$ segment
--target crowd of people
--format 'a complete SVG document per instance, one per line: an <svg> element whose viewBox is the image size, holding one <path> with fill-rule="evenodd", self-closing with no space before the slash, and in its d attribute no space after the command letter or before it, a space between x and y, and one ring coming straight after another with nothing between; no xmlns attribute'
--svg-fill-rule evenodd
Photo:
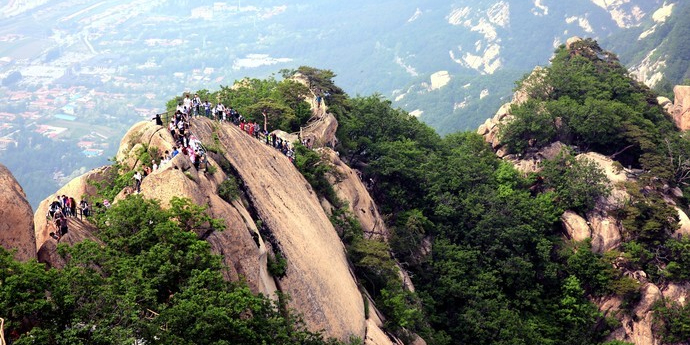
<svg viewBox="0 0 690 345"><path fill-rule="evenodd" d="M140 170L135 171L133 176L135 193L140 193L142 181L153 172L163 167L179 154L188 156L193 166L198 170L203 168L208 170L208 162L206 151L200 141L190 131L189 120L194 117L204 116L217 121L231 123L239 127L239 129L258 140L262 141L278 150L293 163L295 158L294 146L287 140L273 133L268 132L265 121L263 127L257 121L249 121L232 107L226 107L221 101L215 106L207 100L202 102L197 93L192 99L187 93L183 100L177 106L167 127L174 140L172 151L166 150L161 157L154 158ZM69 227L68 218L77 217L78 213L86 217L90 216L92 212L87 200L81 200L78 205L74 198L63 195L57 197L50 205L46 218L54 227L54 232L50 232L50 236L59 241L68 231ZM164 126L163 114L156 114L154 118L156 125ZM101 203L97 203L96 208L107 208L111 206L107 199ZM313 142L309 139L304 139L300 141L305 147L312 148ZM316 99L317 107L321 106L321 95ZM263 113L265 119L267 114Z"/></svg>
<svg viewBox="0 0 690 345"><path fill-rule="evenodd" d="M175 139L177 147L183 154L189 155L196 168L206 163L203 147L189 131L189 119L198 116L203 116L221 122L231 123L237 126L245 133L272 146L288 157L292 163L295 157L294 147L291 143L273 133L268 133L266 121L267 114L263 112L264 122L263 127L259 122L248 120L231 106L226 107L221 101L214 105L207 100L202 101L197 93L192 97L187 93L182 101L178 104L168 125L168 129ZM163 126L163 120L158 113L154 119L157 124ZM302 140L303 144L311 148L312 142L308 140Z"/></svg>
<svg viewBox="0 0 690 345"><path fill-rule="evenodd" d="M75 218L79 215L89 217L91 212L90 207L86 199L82 199L78 204L73 197L71 197L64 195L58 195L54 201L50 205L46 217L49 223L54 227L54 231L49 233L51 237L59 241L61 237L67 233L69 228L68 218Z"/></svg>

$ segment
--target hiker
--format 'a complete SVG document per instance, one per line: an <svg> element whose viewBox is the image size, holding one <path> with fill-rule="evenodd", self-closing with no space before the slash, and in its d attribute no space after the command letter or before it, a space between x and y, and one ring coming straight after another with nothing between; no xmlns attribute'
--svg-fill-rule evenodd
<svg viewBox="0 0 690 345"><path fill-rule="evenodd" d="M204 104L205 117L210 118L212 105L207 99Z"/></svg>
<svg viewBox="0 0 690 345"><path fill-rule="evenodd" d="M202 103L197 93L194 97L192 100L192 115L195 116L199 116L200 114L200 108L202 104Z"/></svg>
<svg viewBox="0 0 690 345"><path fill-rule="evenodd" d="M55 215L55 214L59 212L61 208L60 202L56 201L53 201L50 206L48 210L48 215L49 215L51 220L54 219Z"/></svg>
<svg viewBox="0 0 690 345"><path fill-rule="evenodd" d="M82 214L82 215L87 217L90 216L90 210L88 204L88 202L84 199L83 198L80 202L80 206Z"/></svg>
<svg viewBox="0 0 690 345"><path fill-rule="evenodd" d="M222 117L225 109L224 105L220 102L216 105L214 119L217 120L222 120Z"/></svg>
<svg viewBox="0 0 690 345"><path fill-rule="evenodd" d="M68 221L66 217L62 214L60 214L54 222L55 227L56 231L54 232L50 232L50 236L58 241L68 232Z"/></svg>
<svg viewBox="0 0 690 345"><path fill-rule="evenodd" d="M183 104L184 108L189 109L187 110L191 109L192 101L189 96L189 94L186 94L184 100L183 99Z"/></svg>
<svg viewBox="0 0 690 345"><path fill-rule="evenodd" d="M77 216L77 205L76 201L73 197L69 197L70 205L70 210L72 218Z"/></svg>
<svg viewBox="0 0 690 345"><path fill-rule="evenodd" d="M321 106L322 97L319 94L316 98L317 106L317 108L320 108Z"/></svg>
<svg viewBox="0 0 690 345"><path fill-rule="evenodd" d="M176 137L176 127L173 120L171 120L169 125L168 128L174 140Z"/></svg>
<svg viewBox="0 0 690 345"><path fill-rule="evenodd" d="M156 114L154 118L153 118L155 121L156 125L161 126L163 126L163 124L162 120L160 116L160 114Z"/></svg>
<svg viewBox="0 0 690 345"><path fill-rule="evenodd" d="M138 171L136 171L133 177L134 180L135 178L136 189L136 193L139 194L140 192L140 188L142 180L142 176L140 172Z"/></svg>
<svg viewBox="0 0 690 345"><path fill-rule="evenodd" d="M199 161L198 150L190 150L190 159L193 165L196 169L198 172L200 163Z"/></svg>

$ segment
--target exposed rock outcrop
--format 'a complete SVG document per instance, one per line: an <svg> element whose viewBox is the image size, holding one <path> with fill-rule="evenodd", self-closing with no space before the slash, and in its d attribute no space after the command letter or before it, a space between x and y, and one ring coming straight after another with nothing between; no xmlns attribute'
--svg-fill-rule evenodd
<svg viewBox="0 0 690 345"><path fill-rule="evenodd" d="M384 221L379 213L378 209L361 179L360 173L346 165L332 149L322 149L321 151L329 160L334 169L335 173L331 182L339 198L347 202L349 211L357 218L361 225L367 236L378 238L387 239L389 234Z"/></svg>
<svg viewBox="0 0 690 345"><path fill-rule="evenodd" d="M670 110L673 105L673 102L669 99L666 97L660 96L656 98L658 103L666 112L670 113L672 111Z"/></svg>
<svg viewBox="0 0 690 345"><path fill-rule="evenodd" d="M678 235L685 236L690 236L690 219L686 213L681 209L679 207L675 207L678 213L679 221L679 227L673 235L677 237Z"/></svg>
<svg viewBox="0 0 690 345"><path fill-rule="evenodd" d="M218 187L227 177L220 168L212 175L195 169L187 155L180 154L143 179L141 187L141 195L145 198L160 200L162 207L169 207L173 197L183 197L191 199L196 204L206 206L210 216L224 220L226 230L202 229L198 230L199 235L210 243L213 252L220 255L227 269L224 273L226 278L233 281L244 280L253 292L275 297L276 287L274 280L267 272L266 264L268 249L263 241L249 212L239 200L229 203L221 199L217 194ZM171 149L173 140L171 135L166 131L160 131L161 127L149 122L141 122L132 127L122 141L118 157L124 161L131 161L137 147L145 143L162 151ZM120 199L134 191L126 189L115 198ZM210 166L219 167L213 158L209 157ZM133 167L139 163L130 163L129 167ZM211 138L208 142L213 142Z"/></svg>
<svg viewBox="0 0 690 345"><path fill-rule="evenodd" d="M125 167L132 170L144 163L139 161L139 157L140 150L150 147L157 148L162 153L166 150L171 150L174 141L170 133L166 127L158 126L149 121L143 121L137 123L131 127L122 139L116 156L117 161L122 163Z"/></svg>
<svg viewBox="0 0 690 345"><path fill-rule="evenodd" d="M587 214L587 218L590 224L592 243L592 249L594 252L601 253L617 248L621 244L622 236L622 228L617 219L603 212L596 210Z"/></svg>
<svg viewBox="0 0 690 345"><path fill-rule="evenodd" d="M254 292L275 296L278 289L290 296L289 306L302 315L308 328L313 331L324 331L327 336L345 340L352 336L363 338L369 333L374 339L367 343L379 345L394 344L381 329L381 319L365 319L363 299L346 259L343 245L309 184L286 157L276 150L250 137L232 125L214 123L207 119L194 119L191 131L204 143L214 142L214 135L220 138L220 154L208 153L211 166L227 168L242 181L245 198L227 202L217 195L217 188L227 177L223 170L217 168L213 174L196 170L185 156L181 154L143 179L141 189L142 197L159 200L164 207L168 207L173 197L187 197L197 204L207 206L208 214L225 222L226 230L198 229L197 234L209 242L214 253L220 254L227 269L225 274L228 280L244 280ZM117 157L124 169L137 169L142 165L138 160L140 147L156 147L161 151L172 148L172 138L166 130L149 122L135 124L123 138ZM340 191L351 203L355 215L359 214L365 225L378 229L375 225L381 221L373 203L355 173L343 164L338 170L349 177L341 184ZM42 225L36 227L36 236L41 238L34 248L40 248L40 260L54 267L63 267L64 259L57 254L55 241L47 234L53 230L45 217L49 203L54 200L52 196L42 202L34 217ZM97 189L88 181L104 179L111 171L112 167L105 167L76 178L58 191L58 195L68 195L77 198L93 196ZM94 239L94 228L85 220L71 219L70 232L60 240L70 245L87 239ZM287 275L277 281L268 273L266 267L267 256L278 251L287 259ZM131 187L127 187L115 198L115 202L134 192Z"/></svg>
<svg viewBox="0 0 690 345"><path fill-rule="evenodd" d="M55 228L51 221L49 222L47 216L50 203L56 200L56 196L63 195L72 197L78 202L84 198L88 200L97 193L96 183L105 179L110 172L111 167L103 167L91 171L74 179L58 190L54 195L47 198L40 203L33 216L35 226L36 250L40 250L44 243L48 241L54 241L48 233L55 232ZM88 221L77 218L69 218L68 221L71 234L63 239L69 244L77 242L82 238L91 238L92 236L88 234L93 230L93 226L87 225Z"/></svg>
<svg viewBox="0 0 690 345"><path fill-rule="evenodd" d="M561 217L562 222L567 235L571 240L576 241L582 241L586 239L591 237L591 230L587 221L583 218L572 211L566 210Z"/></svg>
<svg viewBox="0 0 690 345"><path fill-rule="evenodd" d="M676 85L673 90L674 92L674 104L670 108L670 112L678 128L684 131L690 130L690 86Z"/></svg>
<svg viewBox="0 0 690 345"><path fill-rule="evenodd" d="M334 147L337 143L336 132L338 127L338 123L333 114L327 113L325 109L316 111L323 113L316 119L306 126L301 128L301 138L310 140L313 144L313 147Z"/></svg>
<svg viewBox="0 0 690 345"><path fill-rule="evenodd" d="M15 258L21 261L27 261L36 257L36 246L35 241L33 213L23 190L9 170L4 165L0 164L0 205L4 205L0 209L0 245L8 250L16 249Z"/></svg>
<svg viewBox="0 0 690 345"><path fill-rule="evenodd" d="M641 288L641 299L630 314L626 313L621 314L619 310L621 303L620 298L616 297L607 298L597 303L602 311L608 316L616 316L621 318L622 327L617 329L609 335L608 339L630 342L636 345L657 345L661 343L657 336L653 333L653 312L652 308L657 301L663 298L661 290L655 285L650 283L646 283Z"/></svg>
<svg viewBox="0 0 690 345"><path fill-rule="evenodd" d="M85 219L77 218L71 218L68 220L69 224L69 232L60 238L60 243L70 245L70 246L88 239L100 243L100 241L95 235L96 227ZM65 259L57 253L57 246L58 242L49 237L41 246L38 250L37 255L38 261L45 264L49 267L58 268L63 268L66 263ZM55 232L55 229L50 230Z"/></svg>
<svg viewBox="0 0 690 345"><path fill-rule="evenodd" d="M571 37L566 40L566 49L571 49L572 45L578 42L582 41L582 38L575 36Z"/></svg>
<svg viewBox="0 0 690 345"><path fill-rule="evenodd" d="M303 315L308 328L312 330L325 330L327 335L346 340L352 335L364 338L366 327L363 301L349 268L341 241L308 183L285 156L241 132L238 128L224 123L216 130L211 122L205 119L193 121L192 131L204 142L210 141L215 131L229 161L244 182L244 186L256 214L273 236L275 244L287 260L287 275L278 282L281 291L292 296L289 305Z"/></svg>

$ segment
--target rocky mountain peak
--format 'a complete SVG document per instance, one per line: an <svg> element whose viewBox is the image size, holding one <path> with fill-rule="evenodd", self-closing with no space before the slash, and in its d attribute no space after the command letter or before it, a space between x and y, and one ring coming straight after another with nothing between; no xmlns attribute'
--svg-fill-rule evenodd
<svg viewBox="0 0 690 345"><path fill-rule="evenodd" d="M288 305L302 316L309 330L324 331L326 335L344 340L354 336L364 339L371 345L389 345L391 341L380 328L384 324L374 311L369 319L364 314L364 300L345 256L344 247L314 191L285 155L228 123L219 123L203 118L196 118L191 121L191 131L198 140L212 148L208 153L209 165L214 168L197 170L186 156L179 154L143 179L140 193L144 198L157 200L166 208L174 197L188 198L195 204L205 206L209 215L225 222L225 231L199 230L198 235L210 243L213 252L220 255L226 268L225 278L232 281L244 280L253 292L277 298L277 291L290 295ZM123 138L117 156L120 173L142 169L141 153L147 150L161 152L172 150L173 137L165 128L149 122L141 122L134 125ZM350 201L353 212L368 229L386 236L386 230L373 202L358 177L333 154L330 159L347 178L336 187L340 196ZM113 166L92 171L74 180L56 193L91 198L98 192L92 182L112 177ZM55 242L48 234L51 228L40 223L36 228L40 260L54 267L61 267L63 260L57 253ZM332 139L337 123L333 117L324 115L323 119L305 132L322 145ZM70 245L93 236L95 229L87 219L71 219L74 230L61 240ZM242 195L232 200L223 199L217 191L228 178L238 180ZM279 255L286 259L285 275L281 277L272 276L267 267L267 260ZM111 201L115 203L135 192L132 182ZM44 217L51 199L42 202L34 219Z"/></svg>

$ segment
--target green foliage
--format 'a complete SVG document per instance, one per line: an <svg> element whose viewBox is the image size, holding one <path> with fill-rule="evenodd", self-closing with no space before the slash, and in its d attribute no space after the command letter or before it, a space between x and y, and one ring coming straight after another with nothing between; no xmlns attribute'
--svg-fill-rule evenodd
<svg viewBox="0 0 690 345"><path fill-rule="evenodd" d="M558 206L564 210L568 209L573 210L582 214L591 210L595 205L599 198L606 197L610 194L610 188L608 185L608 180L603 170L594 162L586 158L577 159L572 155L566 152L561 152L557 157L552 160L546 160L542 162L543 169L540 174L543 178L545 188L554 190Z"/></svg>
<svg viewBox="0 0 690 345"><path fill-rule="evenodd" d="M219 136L218 136L216 127L214 125L213 129L213 133L212 136L213 142L211 143L207 143L204 147L208 153L209 152L210 152L218 154L223 154L224 152L223 147L220 142Z"/></svg>
<svg viewBox="0 0 690 345"><path fill-rule="evenodd" d="M272 276L277 278L281 278L285 276L287 272L287 260L280 251L276 251L275 256L268 255L267 260L267 270Z"/></svg>
<svg viewBox="0 0 690 345"><path fill-rule="evenodd" d="M665 268L661 273L666 278L673 281L686 281L690 280L690 239L688 236L684 236L679 239L670 239L666 241L665 245L668 255L668 263Z"/></svg>
<svg viewBox="0 0 690 345"><path fill-rule="evenodd" d="M129 196L98 216L98 243L87 240L72 246L59 246L59 252L66 260L66 266L59 271L31 262L23 264L12 260L11 254L0 248L0 305L7 320L5 325L6 337L16 344L123 344L143 341L148 343L223 344L337 344L304 330L302 322L282 306L276 305L265 297L253 295L246 286L226 282L222 277L220 256L211 255L209 243L198 238L194 231L199 224L214 224L203 209L187 200L173 199L170 210L162 210L157 202L144 199L138 196Z"/></svg>
<svg viewBox="0 0 690 345"><path fill-rule="evenodd" d="M655 100L655 96L648 88L632 79L614 55L601 49L596 42L588 39L574 44L569 50L564 47L559 48L549 67L542 70L540 74L525 79L521 86L532 99L527 102L513 108L514 120L501 127L501 137L512 152L521 153L531 147L540 148L556 140L588 150L614 156L625 166L629 165L640 166L646 170L665 169L666 159L663 153L663 138L674 136L678 132Z"/></svg>
<svg viewBox="0 0 690 345"><path fill-rule="evenodd" d="M328 176L332 176L336 174L327 159L317 152L311 150L300 144L295 144L295 150L296 154L295 163L296 167L309 183L319 196L324 198L330 202L334 207L338 208L342 207L342 202L337 196L333 187L329 181Z"/></svg>
<svg viewBox="0 0 690 345"><path fill-rule="evenodd" d="M150 168L152 167L152 159L162 156L160 152L156 147L152 147L147 145L142 145L136 152L137 156L137 160L142 166L146 166Z"/></svg>
<svg viewBox="0 0 690 345"><path fill-rule="evenodd" d="M100 180L90 180L89 183L94 185L97 189L98 199L106 199L111 201L127 186L131 185L135 171L122 172L126 169L118 162L116 163L105 169L103 173L103 178Z"/></svg>
<svg viewBox="0 0 690 345"><path fill-rule="evenodd" d="M560 300L558 315L560 319L559 321L565 324L569 327L569 331L576 335L581 332L590 333L590 326L600 315L600 313L595 305L586 299L584 290L581 288L579 280L574 276L570 276L565 279L563 287L563 295Z"/></svg>
<svg viewBox="0 0 690 345"><path fill-rule="evenodd" d="M424 237L431 231L433 224L419 209L413 209L400 215L395 226L391 228L391 234L389 242L392 250L400 260L409 264L418 265L423 260L420 251L422 247Z"/></svg>
<svg viewBox="0 0 690 345"><path fill-rule="evenodd" d="M597 296L605 295L611 292L611 284L617 275L615 270L610 263L605 260L601 255L592 252L591 247L591 239L588 239L574 246L564 248L562 254L565 260L568 273L577 278L581 285L589 294Z"/></svg>
<svg viewBox="0 0 690 345"><path fill-rule="evenodd" d="M634 240L650 246L657 246L662 244L679 226L678 221L678 213L674 208L665 203L662 197L658 192L651 190L636 190L627 188L631 196L630 201L625 205L618 212L624 228L626 230L625 235L628 239Z"/></svg>
<svg viewBox="0 0 690 345"><path fill-rule="evenodd" d="M512 107L511 112L515 118L514 120L501 125L500 136L502 142L510 148L512 152L523 152L530 147L543 147L554 141L558 134L555 120L543 107L537 100L530 100L523 105Z"/></svg>
<svg viewBox="0 0 690 345"><path fill-rule="evenodd" d="M217 192L220 197L227 202L231 202L235 200L240 196L240 192L239 185L237 181L234 177L230 175L218 186Z"/></svg>
<svg viewBox="0 0 690 345"><path fill-rule="evenodd" d="M654 307L654 324L655 328L662 336L664 343L670 344L686 342L690 337L690 305L683 306L674 302L666 303L659 301Z"/></svg>

